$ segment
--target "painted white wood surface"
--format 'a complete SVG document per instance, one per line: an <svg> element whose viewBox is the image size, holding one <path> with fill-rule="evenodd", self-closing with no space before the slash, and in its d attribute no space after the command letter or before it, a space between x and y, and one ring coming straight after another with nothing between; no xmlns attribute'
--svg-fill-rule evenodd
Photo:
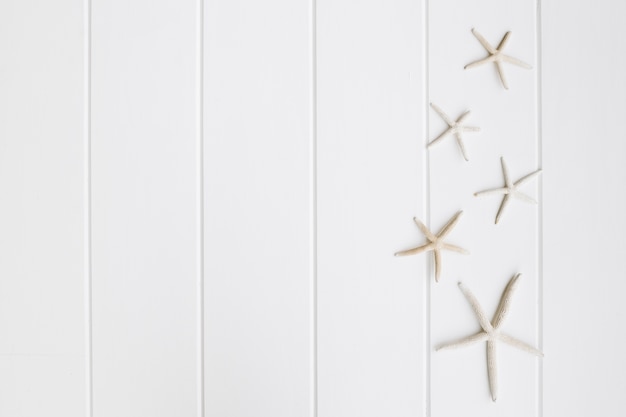
<svg viewBox="0 0 626 417"><path fill-rule="evenodd" d="M317 2L318 110L318 396L319 416L418 416L425 407L423 365L424 361L423 298L425 292L424 259L395 259L394 253L415 243L419 233L411 219L424 213L421 201L424 186L420 163L425 152L420 140L424 113L423 54L423 10L418 2L402 0L382 1L321 0Z"/></svg>
<svg viewBox="0 0 626 417"><path fill-rule="evenodd" d="M626 248L624 143L620 122L626 109L624 4L607 0L572 7L556 1L366 0L269 1L229 0L91 1L91 20L85 20L86 2L69 0L53 3L32 0L0 2L0 412L0 416L259 416L284 417L503 415L622 415L626 407L624 308L619 299L626 290L620 256ZM496 405L489 400L484 345L446 352L434 352L435 345L479 330L475 319L456 283L462 281L471 288L491 317L507 280L517 271L524 273L503 330L545 350L543 361L503 345L498 351L500 394ZM424 241L411 219L415 215L437 230L459 208L466 212L449 239L473 252L469 257L444 252L441 283L434 284L430 255L395 259L393 253ZM514 179L541 166L545 173L523 189L541 200L538 207L513 200L499 225L493 225L499 197L474 198L471 193L501 184L499 157L505 156ZM503 91L492 65L463 71L464 65L486 54L470 31L473 26L495 45L508 29L513 33L505 51L533 65L531 72L505 64L511 90ZM446 126L427 105L431 100L453 117L471 108L468 124L482 127L481 133L464 135L470 161L466 163L450 138L427 153L424 145ZM85 64L86 27L91 33L91 67ZM85 153L91 139L91 167ZM91 79L91 97L83 87Z"/></svg>
<svg viewBox="0 0 626 417"><path fill-rule="evenodd" d="M84 264L83 239L84 228L83 65L83 12L81 1L65 0L57 1L0 1L0 416L84 416L86 402L85 329L83 271Z"/></svg>
<svg viewBox="0 0 626 417"><path fill-rule="evenodd" d="M93 266L92 289L93 311L93 415L97 417L121 416L197 416L200 391L197 374L199 366L197 322L200 318L196 301L198 282L196 267L198 252L196 235L199 225L196 216L198 206L196 156L196 48L196 3L190 0L172 2L167 0L125 1L94 0L92 4L91 46L92 62L92 246Z"/></svg>
<svg viewBox="0 0 626 417"><path fill-rule="evenodd" d="M313 416L313 402L312 265L311 98L311 78L310 7L306 1L276 0L260 2L253 0L206 1L204 49L205 148L204 152L205 292L204 338L206 416L256 416L288 417Z"/></svg>
<svg viewBox="0 0 626 417"><path fill-rule="evenodd" d="M623 24L626 3L606 1L593 2L593 7L570 7L558 1L545 1L543 9L543 77L544 211L544 326L545 353L543 390L544 416L562 415L583 416L593 415L620 416L626 411L626 327L626 307L623 301L626 287L623 257L626 252L626 192L625 139L622 125L626 111L626 29Z"/></svg>
<svg viewBox="0 0 626 417"><path fill-rule="evenodd" d="M475 294L490 320L493 316L506 284L518 271L522 275L509 312L502 326L501 331L537 347L539 290L538 225L538 207L512 198L496 226L495 219L503 195L474 197L475 192L504 186L500 157L505 157L512 181L539 168L538 151L536 32L536 4L526 1L468 1L440 0L429 2L429 99L455 119L466 110L472 110L466 125L481 127L481 132L463 134L469 161L464 160L453 137L430 149L430 216L433 229L439 229L458 210L464 210L464 216L447 239L471 251L469 256L443 252L443 270L440 282L431 287L431 311L432 347L473 334L480 330L477 319L456 283L461 282ZM496 346L498 393L496 403L491 400L487 371L486 342L480 342L472 346L432 353L431 404L432 416L448 416L463 412L478 416L538 416L538 358L501 343ZM487 52L471 32L473 27L496 48L506 32L512 33L503 52L533 65L533 70L528 70L504 63L503 67L510 89L502 88L494 63L464 70L465 65L487 56ZM430 109L430 139L434 138L447 126L434 111ZM539 178L524 185L522 191L537 199Z"/></svg>

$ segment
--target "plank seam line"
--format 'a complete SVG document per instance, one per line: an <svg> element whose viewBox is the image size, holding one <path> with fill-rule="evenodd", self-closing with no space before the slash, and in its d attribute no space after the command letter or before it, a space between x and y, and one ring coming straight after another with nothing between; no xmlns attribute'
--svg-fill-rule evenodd
<svg viewBox="0 0 626 417"><path fill-rule="evenodd" d="M537 96L536 100L537 110L537 129L536 133L537 137L537 159L539 167L543 169L543 106L543 92L542 73L543 69L542 56L542 4L541 0L537 0L536 7L536 35L537 89ZM543 182L543 175L538 180L538 213L537 236L538 288L537 319L537 339L539 349L543 351L543 317L544 313L543 308L544 299L543 288ZM538 359L537 378L537 413L538 417L543 417L543 361Z"/></svg>
<svg viewBox="0 0 626 417"><path fill-rule="evenodd" d="M85 348L86 352L85 365L86 400L85 404L87 417L93 416L93 331L92 308L92 232L91 221L92 217L91 196L92 175L91 162L91 37L91 0L84 0L83 5L83 43L83 89L83 118L83 141L83 165L84 182L83 186L84 200L83 204L84 216L83 246L84 254L84 303L85 325Z"/></svg>
<svg viewBox="0 0 626 417"><path fill-rule="evenodd" d="M310 240L309 244L310 282L309 292L310 300L310 345L310 417L317 417L318 413L318 347L317 275L317 15L317 0L310 0L309 8L310 85L309 122L310 126L309 161L309 183L310 219L309 230Z"/></svg>
<svg viewBox="0 0 626 417"><path fill-rule="evenodd" d="M432 267L431 262L427 260L425 263L425 277L422 290L423 296L423 333L424 347L423 364L424 368L423 377L423 387L424 415L427 417L431 416L431 350L430 346L431 342L431 275ZM423 115L423 138L421 144L425 147L428 141L430 125L429 122L429 105L430 101L429 92L429 71L430 67L429 56L429 0L423 0L422 18L423 20L423 54L422 58L423 66L423 85L425 101ZM422 179L424 186L422 199L424 218L426 224L431 228L431 196L430 159L428 150L423 151L423 159L422 164L423 168Z"/></svg>
<svg viewBox="0 0 626 417"><path fill-rule="evenodd" d="M197 0L196 9L196 134L196 153L197 201L196 214L197 228L196 245L197 251L196 255L197 281L197 310L198 314L197 325L197 360L198 364L197 375L197 398L198 416L204 417L205 410L204 351L204 260L204 125L203 121L204 113L204 14L204 0Z"/></svg>

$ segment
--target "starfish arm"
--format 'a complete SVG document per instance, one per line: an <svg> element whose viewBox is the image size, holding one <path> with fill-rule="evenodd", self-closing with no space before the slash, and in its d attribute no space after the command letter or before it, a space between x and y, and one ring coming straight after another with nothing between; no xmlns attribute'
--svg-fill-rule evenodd
<svg viewBox="0 0 626 417"><path fill-rule="evenodd" d="M543 170L539 169L533 172L532 172L517 180L514 184L516 187L520 186L529 181L541 173L542 171Z"/></svg>
<svg viewBox="0 0 626 417"><path fill-rule="evenodd" d="M508 194L508 188L504 187L500 187L502 188L498 188L486 190L474 193L474 195L478 197L480 196L484 196L498 194Z"/></svg>
<svg viewBox="0 0 626 417"><path fill-rule="evenodd" d="M502 341L502 342L534 355L540 357L544 356L543 352L517 339L507 335L500 333L498 336L498 340Z"/></svg>
<svg viewBox="0 0 626 417"><path fill-rule="evenodd" d="M413 219L415 223L423 234L427 237L428 240L432 242L438 238L420 221L420 220L415 217Z"/></svg>
<svg viewBox="0 0 626 417"><path fill-rule="evenodd" d="M504 179L505 183L505 186L509 188L513 188L513 185L510 180L506 163L503 157L501 157L501 166Z"/></svg>
<svg viewBox="0 0 626 417"><path fill-rule="evenodd" d="M435 277L435 282L439 282L440 275L441 271L441 254L439 249L436 249L432 252L434 253L434 257Z"/></svg>
<svg viewBox="0 0 626 417"><path fill-rule="evenodd" d="M532 69L532 66L529 64L516 58L507 55L501 54L500 53L500 57L502 61L521 67L527 69Z"/></svg>
<svg viewBox="0 0 626 417"><path fill-rule="evenodd" d="M459 125L470 115L471 111L470 110L466 110L456 121L456 124Z"/></svg>
<svg viewBox="0 0 626 417"><path fill-rule="evenodd" d="M486 317L484 312L478 301L471 291L460 282L459 282L458 286L469 303L477 318L482 329L486 332L492 332L493 327Z"/></svg>
<svg viewBox="0 0 626 417"><path fill-rule="evenodd" d="M438 136L429 143L427 147L429 148L437 143L447 135L452 129L453 128L448 128Z"/></svg>
<svg viewBox="0 0 626 417"><path fill-rule="evenodd" d="M503 293L499 304L493 319L492 324L495 329L498 329L502 323L508 313L511 300L519 281L520 273L518 273L509 281Z"/></svg>
<svg viewBox="0 0 626 417"><path fill-rule="evenodd" d="M496 342L490 339L487 343L487 361L488 375L490 390L493 403L497 400L498 389L497 380L497 375L496 352Z"/></svg>
<svg viewBox="0 0 626 417"><path fill-rule="evenodd" d="M441 345L435 349L437 351L454 349L471 345L480 342L487 340L489 337L487 333L483 331L475 334L458 340Z"/></svg>
<svg viewBox="0 0 626 417"><path fill-rule="evenodd" d="M467 132L478 132L480 131L480 127L466 126L461 126L457 128L458 131Z"/></svg>
<svg viewBox="0 0 626 417"><path fill-rule="evenodd" d="M433 244L429 243L418 247L403 251L398 252L393 255L395 256L403 256L414 255L418 254L432 250L432 245Z"/></svg>
<svg viewBox="0 0 626 417"><path fill-rule="evenodd" d="M456 252L459 253L469 255L469 251L468 251L465 249L458 246L446 243L445 242L442 246L442 250L443 249Z"/></svg>
<svg viewBox="0 0 626 417"><path fill-rule="evenodd" d="M448 126L452 126L454 123L443 111L442 109L433 103L430 103L430 105L435 111L448 125Z"/></svg>
<svg viewBox="0 0 626 417"><path fill-rule="evenodd" d="M504 211L510 200L510 194L506 194L503 199L501 204L496 215L495 224L498 224L501 217L504 212Z"/></svg>
<svg viewBox="0 0 626 417"><path fill-rule="evenodd" d="M465 147L460 132L456 131L455 136L456 140L461 152L463 157L466 160L464 161L469 161Z"/></svg>
<svg viewBox="0 0 626 417"><path fill-rule="evenodd" d="M510 37L511 33L510 31L509 31L505 33L505 34L497 48L497 50L501 52L505 47Z"/></svg>
<svg viewBox="0 0 626 417"><path fill-rule="evenodd" d="M478 40L485 49L491 54L493 54L497 52L478 31L473 28L472 27L472 32L473 34Z"/></svg>
<svg viewBox="0 0 626 417"><path fill-rule="evenodd" d="M469 69L474 68L481 65L495 61L495 55L491 55L487 57L470 63L465 66L464 69Z"/></svg>
<svg viewBox="0 0 626 417"><path fill-rule="evenodd" d="M502 65L502 63L498 60L495 61L497 71L499 75L499 77L504 88L508 90L508 85L504 72Z"/></svg>
<svg viewBox="0 0 626 417"><path fill-rule="evenodd" d="M529 196L519 191L515 191L512 195L521 200L532 204L536 204L538 203L536 200Z"/></svg>
<svg viewBox="0 0 626 417"><path fill-rule="evenodd" d="M464 211L460 210L451 218L445 226L441 229L437 235L437 239L442 239L452 230L459 220Z"/></svg>

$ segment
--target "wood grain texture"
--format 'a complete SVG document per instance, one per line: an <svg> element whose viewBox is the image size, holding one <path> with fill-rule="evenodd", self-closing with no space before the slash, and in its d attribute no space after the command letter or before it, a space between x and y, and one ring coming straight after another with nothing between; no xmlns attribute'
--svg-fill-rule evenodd
<svg viewBox="0 0 626 417"><path fill-rule="evenodd" d="M199 391L197 380L197 332L199 316L196 305L197 286L196 263L197 204L196 141L196 1L142 0L130 2L119 0L92 0L92 123L93 357L93 404L95 417L123 416L196 416Z"/></svg>
<svg viewBox="0 0 626 417"><path fill-rule="evenodd" d="M400 0L389 1L317 0L318 82L318 404L320 417L393 415L399 417L421 415L425 407L425 352L423 299L425 288L425 260L423 256L394 258L395 252L415 245L424 239L411 218L423 216L423 158L425 150L422 132L425 108L422 59L423 49L422 8L420 2Z"/></svg>
<svg viewBox="0 0 626 417"><path fill-rule="evenodd" d="M62 0L56 1L0 1L0 416L48 416L80 417L84 415L86 398L85 369L84 260L83 243L84 224L83 119L83 10L81 1Z"/></svg>
<svg viewBox="0 0 626 417"><path fill-rule="evenodd" d="M310 11L308 2L287 0L210 0L205 3L204 74L205 174L205 385L206 416L235 417L249 416L302 417L313 416L313 378L311 313L311 223L312 219L311 180L311 95Z"/></svg>

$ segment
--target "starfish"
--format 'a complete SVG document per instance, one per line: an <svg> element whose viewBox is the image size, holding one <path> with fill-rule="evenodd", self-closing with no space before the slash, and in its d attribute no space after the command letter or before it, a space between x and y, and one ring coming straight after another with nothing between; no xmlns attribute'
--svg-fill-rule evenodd
<svg viewBox="0 0 626 417"><path fill-rule="evenodd" d="M470 111L468 110L461 115L456 121L452 121L439 107L432 103L431 106L448 125L447 129L428 144L428 148L429 148L437 143L442 139L449 134L454 134L463 156L466 161L468 161L465 148L462 139L461 132L476 132L480 131L480 127L465 126L461 124L469 115Z"/></svg>
<svg viewBox="0 0 626 417"><path fill-rule="evenodd" d="M487 190L475 193L474 196L481 196L495 194L504 194L504 197L496 215L495 224L497 224L504 211L505 207L507 206L511 196L530 203L537 204L536 200L523 193L518 190L519 187L541 173L541 169L539 169L526 175L515 182L511 182L505 162L503 157L501 157L502 170L505 183L504 187Z"/></svg>
<svg viewBox="0 0 626 417"><path fill-rule="evenodd" d="M472 28L472 32L489 54L486 58L473 62L465 66L464 69L468 69L488 63L493 62L495 63L501 82L505 89L508 89L508 85L502 67L502 63L505 62L522 67L526 69L530 69L533 67L520 60L504 54L502 52L507 43L511 33L510 31L505 34L497 48L493 48L479 32Z"/></svg>
<svg viewBox="0 0 626 417"><path fill-rule="evenodd" d="M455 342L445 344L437 348L437 351L467 346L483 341L487 341L487 363L489 383L492 401L496 401L498 392L496 360L496 342L502 342L537 356L542 357L544 356L541 351L513 337L500 332L500 327L506 316L513 293L517 286L518 280L521 274L517 273L509 282L502 296L494 317L491 323L486 317L484 311L475 297L462 283L458 284L461 291L470 304L482 329L482 331L464 338Z"/></svg>
<svg viewBox="0 0 626 417"><path fill-rule="evenodd" d="M433 251L434 255L435 271L435 279L437 283L439 280L441 268L441 250L448 250L464 254L469 254L469 252L464 249L454 245L446 243L443 240L450 232L456 224L463 212L459 210L437 234L433 234L423 223L416 218L413 219L416 224L429 241L430 242L419 247L395 253L395 256L415 255L424 252Z"/></svg>

